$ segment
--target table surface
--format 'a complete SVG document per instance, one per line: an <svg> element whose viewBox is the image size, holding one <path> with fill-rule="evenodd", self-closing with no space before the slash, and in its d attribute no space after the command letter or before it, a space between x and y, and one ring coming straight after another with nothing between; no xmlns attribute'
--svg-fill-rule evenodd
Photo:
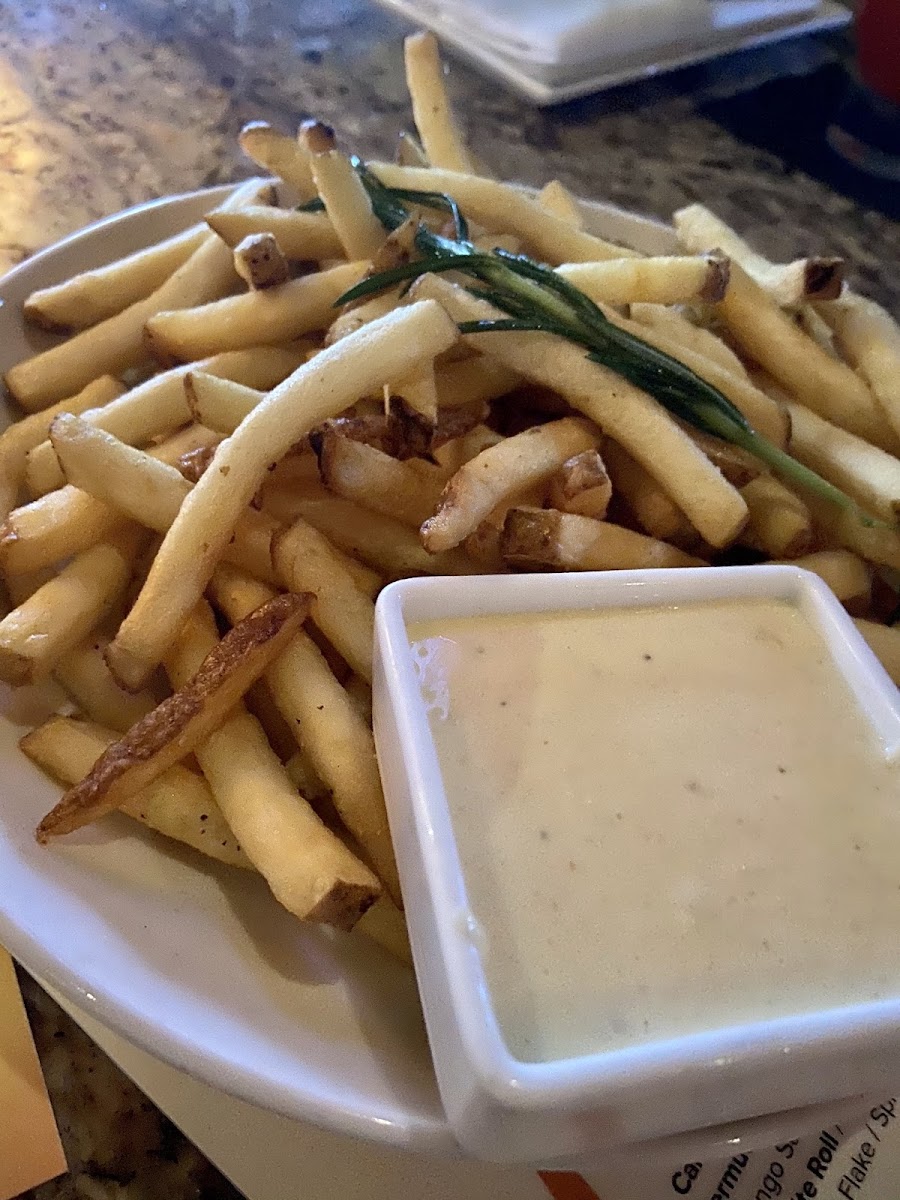
<svg viewBox="0 0 900 1200"><path fill-rule="evenodd" d="M75 228L149 198L231 180L252 173L234 138L243 121L260 117L291 130L302 117L315 116L336 126L347 147L366 155L392 155L397 131L412 123L402 73L402 22L360 0L25 0L0 5L0 271ZM834 64L849 59L849 40L835 36L789 43L547 110L533 109L493 82L454 62L449 87L462 123L481 160L497 175L539 184L554 176L583 196L602 198L661 217L696 199L706 202L766 253L779 260L814 251L845 256L857 285L897 311L900 297L900 225L838 193L756 145L738 139L720 117L732 98L762 126L779 122L766 81L786 73L831 81ZM29 1009L74 1174L37 1190L39 1200L74 1196L136 1198L236 1195L35 985L25 982Z"/></svg>

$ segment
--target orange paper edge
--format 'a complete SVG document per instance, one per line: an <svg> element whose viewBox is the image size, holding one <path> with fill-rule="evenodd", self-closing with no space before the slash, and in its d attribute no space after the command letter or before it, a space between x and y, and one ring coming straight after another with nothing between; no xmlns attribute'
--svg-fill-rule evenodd
<svg viewBox="0 0 900 1200"><path fill-rule="evenodd" d="M11 959L0 947L0 1094L3 1112L0 1124L0 1200L8 1200L65 1172L67 1164Z"/></svg>

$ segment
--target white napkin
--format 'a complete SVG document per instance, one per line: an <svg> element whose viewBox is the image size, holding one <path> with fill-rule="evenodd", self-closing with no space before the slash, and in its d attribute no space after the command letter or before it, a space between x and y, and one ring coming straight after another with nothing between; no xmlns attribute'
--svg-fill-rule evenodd
<svg viewBox="0 0 900 1200"><path fill-rule="evenodd" d="M821 0L417 0L411 7L421 11L423 21L462 34L471 42L514 61L549 67L567 67L627 57L649 49L686 41L695 42L719 31L783 21L818 8Z"/></svg>

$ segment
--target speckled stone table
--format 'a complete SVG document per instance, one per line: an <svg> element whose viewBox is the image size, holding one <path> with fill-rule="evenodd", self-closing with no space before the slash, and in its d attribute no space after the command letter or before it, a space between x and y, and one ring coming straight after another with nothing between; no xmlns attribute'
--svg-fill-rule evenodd
<svg viewBox="0 0 900 1200"><path fill-rule="evenodd" d="M146 199L237 178L252 171L236 147L235 134L245 119L263 118L289 128L312 114L337 126L347 145L364 154L392 154L397 130L411 121L402 76L402 24L363 0L6 0L0 3L0 271L91 220ZM449 85L463 124L481 159L497 174L539 184L554 176L578 191L666 218L679 205L702 198L769 254L779 259L814 251L844 255L861 287L896 310L900 299L900 225L863 208L752 145L741 142L708 115L711 101L753 89L777 72L800 74L847 55L847 42L838 38L793 43L549 110L535 110L464 66L455 66ZM72 1178L40 1188L38 1197L137 1198L235 1194L35 986L25 985L30 1013L73 1168Z"/></svg>

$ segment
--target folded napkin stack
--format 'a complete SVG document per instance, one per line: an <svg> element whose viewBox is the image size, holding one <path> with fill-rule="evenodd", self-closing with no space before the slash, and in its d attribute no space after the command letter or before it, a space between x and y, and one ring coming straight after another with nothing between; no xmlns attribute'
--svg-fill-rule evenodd
<svg viewBox="0 0 900 1200"><path fill-rule="evenodd" d="M385 5L430 28L470 56L495 69L539 98L540 89L549 89L546 99L566 97L551 95L553 89L573 94L591 87L576 87L580 80L597 86L736 49L742 44L755 43L820 23L841 24L850 18L847 10L829 0L381 0Z"/></svg>

